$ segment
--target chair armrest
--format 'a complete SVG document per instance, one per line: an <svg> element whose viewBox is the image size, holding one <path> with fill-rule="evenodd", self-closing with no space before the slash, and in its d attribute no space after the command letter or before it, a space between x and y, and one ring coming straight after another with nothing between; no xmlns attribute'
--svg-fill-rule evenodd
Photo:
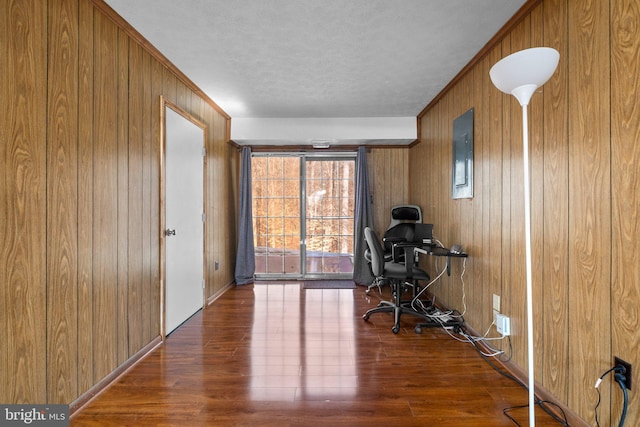
<svg viewBox="0 0 640 427"><path fill-rule="evenodd" d="M407 273L407 277L411 277L413 273L413 269L415 265L414 251L418 249L420 245L418 243L406 241L394 244L394 253L396 248L404 250L404 261L406 268Z"/></svg>
<svg viewBox="0 0 640 427"><path fill-rule="evenodd" d="M402 237L385 237L384 239L383 237L383 242L388 243L395 244L400 242L404 242L408 241L404 238Z"/></svg>

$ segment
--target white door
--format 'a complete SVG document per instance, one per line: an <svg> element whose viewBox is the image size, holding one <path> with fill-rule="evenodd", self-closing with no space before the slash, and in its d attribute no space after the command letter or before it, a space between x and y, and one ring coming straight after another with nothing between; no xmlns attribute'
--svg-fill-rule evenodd
<svg viewBox="0 0 640 427"><path fill-rule="evenodd" d="M165 333L168 335L203 306L204 296L203 286L204 256L204 225L203 221L204 173L204 130L170 108L166 108L165 195L165 216L166 220L165 241L165 290Z"/></svg>

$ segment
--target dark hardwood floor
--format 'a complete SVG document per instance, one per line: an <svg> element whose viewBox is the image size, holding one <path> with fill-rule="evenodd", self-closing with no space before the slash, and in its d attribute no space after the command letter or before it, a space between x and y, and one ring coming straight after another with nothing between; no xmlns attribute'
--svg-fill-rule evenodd
<svg viewBox="0 0 640 427"><path fill-rule="evenodd" d="M375 314L367 323L360 316L380 301L377 292L368 297L363 289L303 289L301 284L268 283L233 288L170 335L166 342L137 364L114 384L72 417L71 425L174 426L465 426L515 426L502 412L505 407L527 404L527 392L521 386L499 374L486 363L470 344L456 341L440 329L424 329L420 336L412 328L418 321L410 316L403 317L403 328L397 336L390 331L394 321L389 313ZM560 425L536 407L536 426ZM528 408L509 412L522 425L528 425Z"/></svg>

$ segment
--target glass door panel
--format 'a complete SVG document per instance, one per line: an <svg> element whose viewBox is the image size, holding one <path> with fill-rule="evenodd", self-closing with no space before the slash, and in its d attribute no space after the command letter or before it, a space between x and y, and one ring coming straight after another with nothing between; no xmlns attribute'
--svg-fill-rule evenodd
<svg viewBox="0 0 640 427"><path fill-rule="evenodd" d="M305 277L340 278L352 277L353 269L353 211L355 196L355 160L349 159L307 158L305 163L306 181L306 188L305 243Z"/></svg>
<svg viewBox="0 0 640 427"><path fill-rule="evenodd" d="M351 278L353 271L353 222L355 193L355 157L329 157L302 153L298 154L276 154L254 155L252 162L253 208L256 276L270 278Z"/></svg>
<svg viewBox="0 0 640 427"><path fill-rule="evenodd" d="M297 277L301 276L300 237L300 162L298 157L253 157L252 162L252 180L254 233L256 274L276 275L281 277L289 275Z"/></svg>

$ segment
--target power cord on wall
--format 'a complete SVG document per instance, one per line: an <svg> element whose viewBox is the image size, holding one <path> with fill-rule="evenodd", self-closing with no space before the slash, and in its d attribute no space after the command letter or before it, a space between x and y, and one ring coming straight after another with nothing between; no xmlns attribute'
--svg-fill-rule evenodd
<svg viewBox="0 0 640 427"><path fill-rule="evenodd" d="M599 421L598 408L601 402L601 395L599 387L605 377L612 372L614 372L614 379L620 387L623 393L623 408L618 427L622 427L626 419L628 404L628 395L626 385L626 368L620 365L616 365L603 373L598 379L595 384L595 387L598 394L598 399L594 409L596 424L599 427L600 425Z"/></svg>

